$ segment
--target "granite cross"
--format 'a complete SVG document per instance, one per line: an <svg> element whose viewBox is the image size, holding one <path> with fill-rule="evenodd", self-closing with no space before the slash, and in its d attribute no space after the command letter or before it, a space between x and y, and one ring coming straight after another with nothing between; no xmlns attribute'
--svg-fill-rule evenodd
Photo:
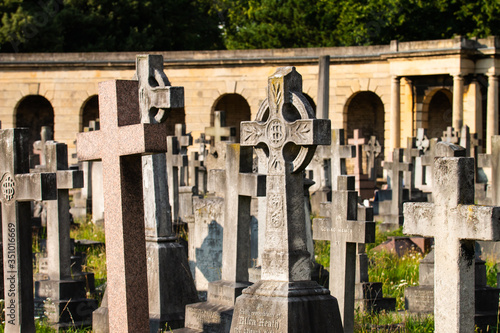
<svg viewBox="0 0 500 333"><path fill-rule="evenodd" d="M213 141L213 145L215 145L223 140L224 137L227 140L233 142L235 141L236 129L235 127L225 127L225 111L214 111L214 126L205 128L205 134L211 137Z"/></svg>
<svg viewBox="0 0 500 333"><path fill-rule="evenodd" d="M500 240L500 207L474 206L474 163L473 158L459 157L441 157L435 159L434 174L434 203L404 203L404 210L405 223L402 231L407 234L434 237L435 241L434 296L434 311L435 329L436 333L453 332L474 332L474 276L475 272L474 265L475 254L474 249L474 240L495 241Z"/></svg>
<svg viewBox="0 0 500 333"><path fill-rule="evenodd" d="M188 155L180 153L180 145L176 136L167 136L167 151L166 156L167 170L168 184L169 198L172 211L172 218L174 222L178 222L180 217L179 216L179 190L181 179L179 179L180 169L188 166Z"/></svg>
<svg viewBox="0 0 500 333"><path fill-rule="evenodd" d="M57 200L56 177L55 173L43 173L29 174L29 167L28 128L12 129L0 130L0 151L2 158L0 162L0 172L1 176L0 183L1 193L0 198L2 211L3 261L5 297L4 309L5 313L5 332L35 332L34 319L33 273L31 245L31 210L29 201L36 200Z"/></svg>
<svg viewBox="0 0 500 333"><path fill-rule="evenodd" d="M102 159L103 168L104 204L106 213L105 234L106 238L108 302L110 332L149 332L148 293L143 194L142 160L141 155L148 153L162 153L166 151L166 124L141 124L141 114L139 110L138 81L113 80L99 83L100 122L102 130L77 134L77 152L79 160L91 160Z"/></svg>
<svg viewBox="0 0 500 333"><path fill-rule="evenodd" d="M403 224L402 208L403 198L403 173L411 171L411 163L403 162L404 149L396 148L393 152L393 161L383 161L383 168L388 171L388 176L391 181L392 196L391 201L391 214L395 220L390 223L397 223L399 226Z"/></svg>
<svg viewBox="0 0 500 333"><path fill-rule="evenodd" d="M330 241L330 289L332 293L338 300L345 333L352 333L354 329L354 313L356 262L356 243L370 243L375 241L375 222L358 221L357 215L358 211L358 195L355 189L355 181L354 176L338 176L338 189L332 192L332 203L326 202L322 204L320 214L321 218L314 218L313 223L313 239Z"/></svg>
<svg viewBox="0 0 500 333"><path fill-rule="evenodd" d="M346 165L346 158L356 158L356 146L352 145L345 145L345 134L343 129L332 129L332 142L330 148L331 161L330 165L331 169L331 189L333 190L337 189L337 182L338 176L347 174Z"/></svg>
<svg viewBox="0 0 500 333"><path fill-rule="evenodd" d="M379 142L376 138L376 136L371 136L370 139L367 144L363 145L363 150L365 153L367 157L367 170L369 177L369 179L374 180L376 180L376 172L375 159L378 157L382 150L382 148Z"/></svg>
<svg viewBox="0 0 500 333"><path fill-rule="evenodd" d="M222 272L222 280L209 284L208 301L229 306L233 306L236 298L241 294L242 289L247 288L249 279L248 270L250 259L250 240L249 233L251 217L250 209L252 197L264 197L266 190L266 176L252 173L253 163L253 149L249 147L242 147L238 144L220 143L218 145L226 145L225 152L224 182L216 183L216 192L223 192L225 203L225 222L223 233ZM225 293L220 290L227 290Z"/></svg>
<svg viewBox="0 0 500 333"><path fill-rule="evenodd" d="M267 212L266 223L266 236L262 258L262 269L261 280L243 291L243 293L236 301L231 329L232 333L249 331L257 328L260 320L276 332L301 331L332 332L337 329L342 330L338 314L338 304L328 291L311 280L310 268L311 264L306 237L303 176L302 172L313 157L316 145L331 143L330 120L314 119L312 108L302 93L302 78L293 67L281 67L269 79L267 99L263 101L257 113L256 121L241 122L241 146L250 146L265 147L268 158L268 169L266 181ZM309 314L306 321L295 311L304 311ZM321 306L317 302L322 298Z"/></svg>

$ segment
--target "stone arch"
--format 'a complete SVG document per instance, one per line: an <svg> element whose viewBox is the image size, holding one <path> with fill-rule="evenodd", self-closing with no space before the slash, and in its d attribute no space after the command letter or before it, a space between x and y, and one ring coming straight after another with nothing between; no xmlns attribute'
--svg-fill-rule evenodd
<svg viewBox="0 0 500 333"><path fill-rule="evenodd" d="M452 92L449 90L444 88L440 88L431 91L425 96L423 106L423 121L424 125L427 129L427 136L430 138L440 138L448 126L452 126Z"/></svg>
<svg viewBox="0 0 500 333"><path fill-rule="evenodd" d="M365 137L367 143L371 135L375 135L381 146L382 150L377 159L376 165L380 165L380 161L382 161L384 157L384 105L380 97L375 93L371 91L359 91L350 96L345 105L344 111L346 122L346 126L344 127L347 138L352 138L354 129L361 129L363 137ZM376 176L381 176L382 169L380 167L376 169L381 173ZM363 161L363 168L366 169L366 161ZM368 170L364 170L365 174Z"/></svg>
<svg viewBox="0 0 500 333"><path fill-rule="evenodd" d="M40 134L42 126L49 126L54 134L54 110L49 100L40 95L28 95L19 101L15 109L15 127L25 127L29 129L29 135L28 142L30 151L32 151L33 143L41 138Z"/></svg>
<svg viewBox="0 0 500 333"><path fill-rule="evenodd" d="M89 97L88 97L86 101L83 103L81 110L81 120L79 128L80 131L83 131L84 128L89 126L89 122L93 120L95 120L99 118L99 110L98 95L93 95Z"/></svg>
<svg viewBox="0 0 500 333"><path fill-rule="evenodd" d="M214 111L225 111L226 119L226 126L232 126L236 127L236 142L240 142L240 121L247 121L251 120L251 114L250 107L246 99L242 95L234 93L228 93L230 94L225 94L219 97L214 104L210 117L210 126L214 126Z"/></svg>

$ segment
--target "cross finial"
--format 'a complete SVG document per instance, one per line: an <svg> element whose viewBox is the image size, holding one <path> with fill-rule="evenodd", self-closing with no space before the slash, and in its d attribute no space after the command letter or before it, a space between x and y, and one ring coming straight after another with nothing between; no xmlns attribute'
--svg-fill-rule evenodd
<svg viewBox="0 0 500 333"><path fill-rule="evenodd" d="M133 79L139 81L139 105L141 112L141 121L144 123L159 123L165 121L168 115L167 110L173 108L180 108L184 106L184 87L172 87L168 79L163 70L163 56L159 55L138 55L136 59L136 72Z"/></svg>

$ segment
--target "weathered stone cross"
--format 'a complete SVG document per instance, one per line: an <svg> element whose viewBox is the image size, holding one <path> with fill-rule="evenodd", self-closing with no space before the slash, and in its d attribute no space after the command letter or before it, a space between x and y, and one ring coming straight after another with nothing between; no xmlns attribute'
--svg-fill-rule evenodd
<svg viewBox="0 0 500 333"><path fill-rule="evenodd" d="M156 332L168 322L171 327L178 327L183 325L185 305L198 300L191 274L187 268L187 259L183 252L183 247L177 242L177 238L172 229L172 222L171 207L169 199L167 175L168 177L166 153L142 156L143 188L145 224L146 247L148 262L148 277L150 329ZM159 55L139 55L137 59L136 77L139 84L139 106L141 110L141 123L155 123L168 121L168 110L184 107L184 87L172 87L169 82L163 70L163 57ZM173 266L181 269L175 274L170 274Z"/></svg>
<svg viewBox="0 0 500 333"><path fill-rule="evenodd" d="M29 201L38 200L57 200L56 173L43 173L29 174L29 158L28 137L29 133L27 129L8 129L0 131L0 151L2 158L0 162L0 187L1 191L0 196L2 214L3 260L5 299L5 332L35 332L34 319L33 270L32 266L31 237L31 210Z"/></svg>
<svg viewBox="0 0 500 333"><path fill-rule="evenodd" d="M354 332L354 313L356 262L356 243L370 243L375 241L375 222L358 221L357 215L358 211L358 196L355 190L355 181L354 176L338 176L338 190L332 192L332 203L325 202L321 205L320 218L314 218L313 223L313 239L330 241L330 289L333 295L338 299L340 311L343 321L345 333Z"/></svg>
<svg viewBox="0 0 500 333"><path fill-rule="evenodd" d="M490 185L491 189L491 202L495 205L500 205L500 178L499 174L500 170L500 136L494 135L491 139L491 154L478 154L478 167L487 167L491 168L491 176L489 180Z"/></svg>
<svg viewBox="0 0 500 333"><path fill-rule="evenodd" d="M177 138L177 142L178 146L179 154L187 156L187 148L193 144L193 139L191 133L186 133L186 125L178 123L179 124L175 124L175 135ZM189 173L188 170L188 165L179 166L179 178L180 182L179 186L187 186L188 184Z"/></svg>
<svg viewBox="0 0 500 333"><path fill-rule="evenodd" d="M366 153L367 157L367 170L369 177L369 179L374 180L376 180L375 160L381 152L382 148L379 142L376 138L376 136L371 136L370 139L367 144L363 145L363 151Z"/></svg>
<svg viewBox="0 0 500 333"><path fill-rule="evenodd" d="M459 142L459 132L455 131L453 127L447 127L447 130L442 132L444 133L443 134L442 141L455 144Z"/></svg>
<svg viewBox="0 0 500 333"><path fill-rule="evenodd" d="M102 130L77 134L77 152L79 160L89 160L102 159L103 168L104 204L106 215L105 227L108 280L109 323L111 332L149 332L148 293L144 217L142 163L141 155L148 153L162 153L166 151L166 124L141 124L141 114L139 110L138 81L129 81L115 80L99 83L100 122Z"/></svg>
<svg viewBox="0 0 500 333"><path fill-rule="evenodd" d="M356 159L354 165L354 174L356 178L357 179L361 178L360 177L363 173L363 145L365 145L366 140L364 139L362 135L362 131L359 129L354 129L353 134L353 138L348 139L348 143L355 146L356 152Z"/></svg>
<svg viewBox="0 0 500 333"><path fill-rule="evenodd" d="M339 329L338 306L336 300L328 294L329 292L310 280L310 255L307 249L304 200L303 171L312 158L317 144L331 144L330 121L314 119L312 109L302 93L302 78L293 67L284 67L279 69L269 78L268 97L261 105L256 117L256 122L241 122L241 146L267 147L268 169L266 184L267 207L266 234L262 264L262 280L244 290L242 295L236 301L231 329L233 333L249 331L258 328L260 321L275 332L304 331L324 332ZM299 308L308 313L308 320L302 320L298 314ZM303 299L296 298L297 293L308 300L306 305ZM315 303L321 297L323 301L321 306Z"/></svg>
<svg viewBox="0 0 500 333"><path fill-rule="evenodd" d="M45 166L46 162L45 157L45 149L47 141L51 140L53 139L53 135L52 130L50 126L43 126L42 125L40 134L41 136L41 140L38 140L33 143L33 153L39 156L39 164L41 167Z"/></svg>
<svg viewBox="0 0 500 333"><path fill-rule="evenodd" d="M209 136L213 139L213 144L215 145L219 142L221 142L223 138L231 142L235 142L236 128L234 127L225 127L225 111L214 111L214 126L205 128L205 134Z"/></svg>
<svg viewBox="0 0 500 333"><path fill-rule="evenodd" d="M407 147L404 151L404 161L411 164L411 165L408 171L404 173L404 187L409 190L409 199L411 200L412 196L412 192L415 187L415 176L416 172L415 168L416 162L416 158L421 155L421 151L416 145L416 138L412 137L407 137Z"/></svg>
<svg viewBox="0 0 500 333"><path fill-rule="evenodd" d="M331 186L332 190L337 190L337 182L338 176L347 174L346 165L346 158L356 158L356 146L352 145L345 145L345 135L343 129L332 129L332 142L330 147L331 157L331 161L330 165L331 169Z"/></svg>
<svg viewBox="0 0 500 333"><path fill-rule="evenodd" d="M426 130L422 128L417 128L417 134L415 142L415 147L420 150L420 155L415 158L415 163L414 168L415 172L414 181L416 187L422 190L424 188L426 179L425 176L425 168L422 162L423 161L423 157L426 152L429 148L430 142L426 134Z"/></svg>
<svg viewBox="0 0 500 333"><path fill-rule="evenodd" d="M188 166L188 156L185 154L181 154L180 149L180 145L176 136L167 136L167 149L166 158L167 170L168 184L169 198L172 211L172 218L175 223L179 220L179 189L181 181L179 176L180 174L179 170Z"/></svg>
<svg viewBox="0 0 500 333"><path fill-rule="evenodd" d="M404 233L435 238L434 295L434 311L435 329L436 333L453 332L474 332L474 276L475 272L474 265L475 254L474 245L474 240L495 241L500 240L500 207L474 206L474 163L473 158L443 157L435 159L434 174L434 203L404 203Z"/></svg>
<svg viewBox="0 0 500 333"><path fill-rule="evenodd" d="M403 180L403 173L411 171L411 163L403 162L404 149L396 148L393 152L393 161L383 161L383 168L388 170L388 175L391 181L392 198L391 201L391 213L393 220L388 223L396 224L399 226L403 224L402 208L403 198L403 188L402 184Z"/></svg>

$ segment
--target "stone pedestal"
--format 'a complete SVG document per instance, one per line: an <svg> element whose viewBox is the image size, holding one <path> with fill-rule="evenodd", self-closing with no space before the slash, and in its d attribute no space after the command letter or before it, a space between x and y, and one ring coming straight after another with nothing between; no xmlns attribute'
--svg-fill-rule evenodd
<svg viewBox="0 0 500 333"><path fill-rule="evenodd" d="M343 332L337 300L330 296L330 292L313 281L293 282L267 281L260 281L244 290L242 296L237 299L237 307L235 308L233 324L231 328L231 333L239 333L256 331L283 332Z"/></svg>

